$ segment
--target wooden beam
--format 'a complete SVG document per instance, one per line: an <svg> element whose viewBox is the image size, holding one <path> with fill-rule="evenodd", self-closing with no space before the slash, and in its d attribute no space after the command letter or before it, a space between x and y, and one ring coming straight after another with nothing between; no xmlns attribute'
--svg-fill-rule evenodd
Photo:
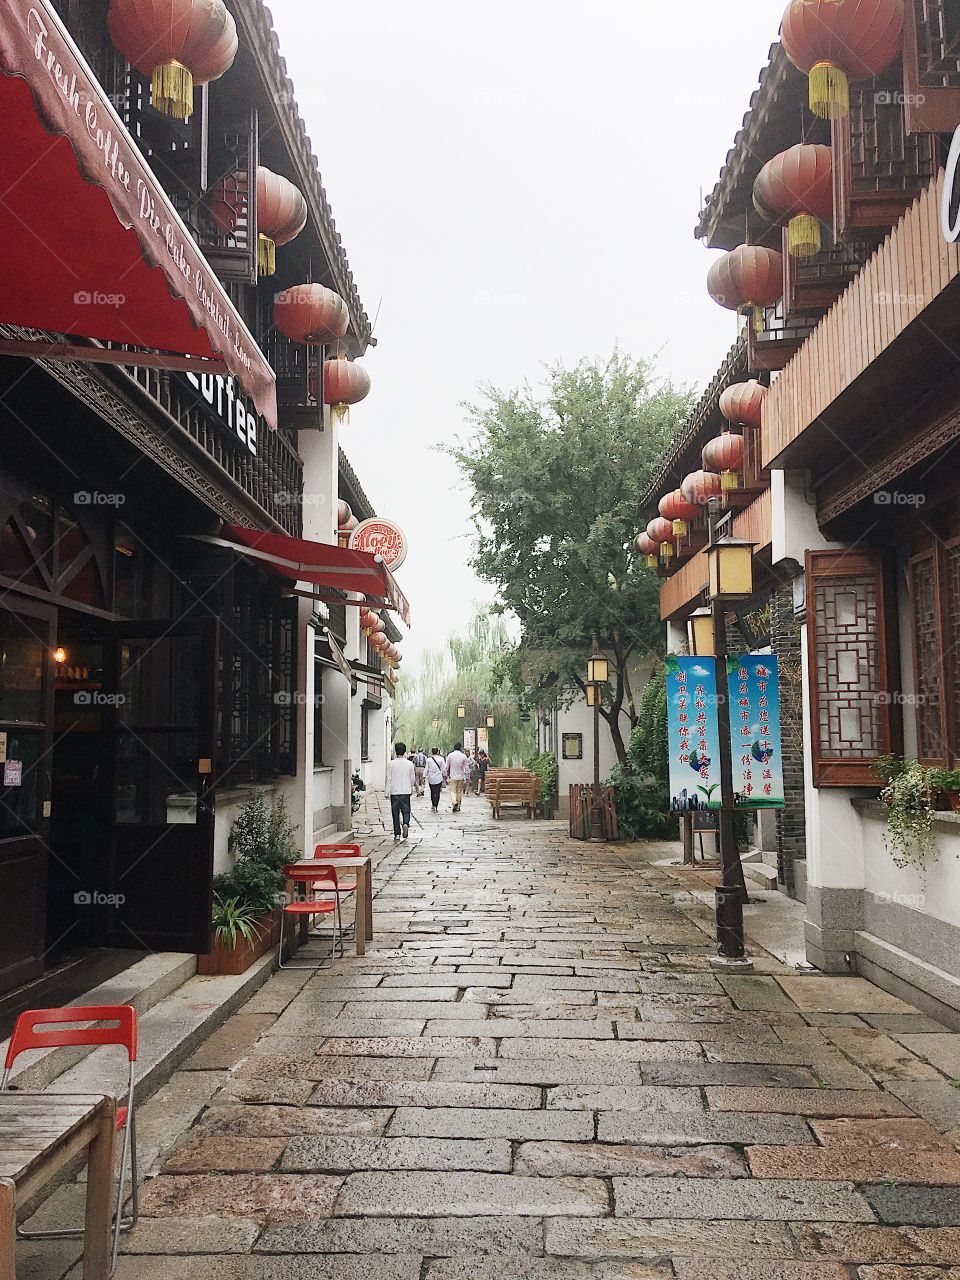
<svg viewBox="0 0 960 1280"><path fill-rule="evenodd" d="M229 370L222 359L206 359L153 352L120 350L95 346L83 346L66 342L58 342L0 339L0 355L26 357L37 359L86 362L131 367L150 367L189 371L198 374L228 374Z"/></svg>

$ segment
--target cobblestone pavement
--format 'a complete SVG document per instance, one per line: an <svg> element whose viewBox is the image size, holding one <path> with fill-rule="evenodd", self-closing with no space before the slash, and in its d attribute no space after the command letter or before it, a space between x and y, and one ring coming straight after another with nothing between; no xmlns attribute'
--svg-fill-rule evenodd
<svg viewBox="0 0 960 1280"><path fill-rule="evenodd" d="M370 797L366 840L378 852L376 942L365 958L348 957L327 974L278 973L176 1076L144 1113L144 1142L153 1154L140 1227L125 1242L119 1280L640 1280L677 1275L682 1280L959 1280L960 1271L960 1038L864 980L802 973L759 951L754 976L717 977L708 968L713 949L710 910L690 892L703 878L655 865L669 849L572 843L558 824L491 820L483 799L437 821L419 801L413 837L400 847L383 837L383 801ZM35 1249L29 1275L48 1278Z"/></svg>

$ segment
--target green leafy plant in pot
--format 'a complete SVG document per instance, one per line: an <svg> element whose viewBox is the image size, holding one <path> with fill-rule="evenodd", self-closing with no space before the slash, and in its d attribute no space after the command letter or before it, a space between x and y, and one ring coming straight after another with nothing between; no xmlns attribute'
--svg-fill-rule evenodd
<svg viewBox="0 0 960 1280"><path fill-rule="evenodd" d="M924 878L928 868L939 856L934 830L934 810L930 771L917 762L910 762L884 786L880 796L889 809L887 823L886 844L895 865L900 868L915 868Z"/></svg>

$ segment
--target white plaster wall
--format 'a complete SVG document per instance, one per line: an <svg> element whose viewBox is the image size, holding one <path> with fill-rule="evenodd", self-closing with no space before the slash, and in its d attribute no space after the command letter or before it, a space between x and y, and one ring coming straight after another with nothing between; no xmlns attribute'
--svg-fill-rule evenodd
<svg viewBox="0 0 960 1280"><path fill-rule="evenodd" d="M884 841L886 824L883 818L856 814L851 807L850 812L861 828L864 851L864 888L881 900L905 905L935 919L960 928L960 833L937 831L936 836L940 857L927 871L926 876L911 868L902 869L895 866Z"/></svg>

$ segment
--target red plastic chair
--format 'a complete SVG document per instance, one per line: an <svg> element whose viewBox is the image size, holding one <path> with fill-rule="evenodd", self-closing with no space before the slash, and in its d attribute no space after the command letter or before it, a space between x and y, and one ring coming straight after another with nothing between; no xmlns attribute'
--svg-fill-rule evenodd
<svg viewBox="0 0 960 1280"><path fill-rule="evenodd" d="M318 843L315 848L313 858L326 860L348 857L361 857L361 849L359 845L353 844L330 844ZM340 881L340 891L345 897L357 891L357 882L355 881L345 884Z"/></svg>
<svg viewBox="0 0 960 1280"><path fill-rule="evenodd" d="M0 1091L7 1091L13 1063L21 1053L31 1050L68 1046L115 1045L127 1050L129 1072L126 1104L117 1109L116 1127L124 1136L117 1190L117 1206L114 1218L113 1268L116 1268L120 1234L132 1230L139 1218L138 1176L134 1095L137 1055L137 1013L131 1005L109 1006L73 1006L25 1011L18 1018L8 1045L0 1086ZM82 1238L84 1234L83 1228L39 1231L28 1231L18 1228L17 1236L24 1239ZM126 1201L123 1192L128 1159L131 1164L131 1188L132 1214L127 1219L122 1216Z"/></svg>
<svg viewBox="0 0 960 1280"><path fill-rule="evenodd" d="M283 872L286 882L304 883L307 887L304 897L290 896L283 905L277 967L285 969L298 969L321 970L332 967L334 960L343 956L343 937L341 913L341 891L335 867L326 864L308 869L301 863L284 866ZM298 919L314 917L322 915L333 915L333 937L331 951L325 962L318 964L285 964L283 960L287 918ZM317 897L318 893L329 893L333 891L334 899Z"/></svg>

